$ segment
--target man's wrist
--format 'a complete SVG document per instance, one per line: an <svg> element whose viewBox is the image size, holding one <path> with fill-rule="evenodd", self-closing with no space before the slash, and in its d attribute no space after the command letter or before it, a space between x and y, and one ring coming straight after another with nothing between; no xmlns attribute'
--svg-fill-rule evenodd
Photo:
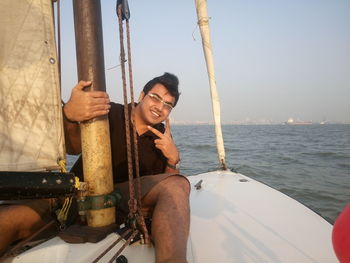
<svg viewBox="0 0 350 263"><path fill-rule="evenodd" d="M175 160L169 160L168 158L167 165L167 166L175 170L179 170L180 166L180 160L178 157L178 159L174 161Z"/></svg>
<svg viewBox="0 0 350 263"><path fill-rule="evenodd" d="M70 120L67 116L65 112L65 106L68 104L64 104L62 108L62 111L64 120L70 123L74 123L78 124L80 122Z"/></svg>

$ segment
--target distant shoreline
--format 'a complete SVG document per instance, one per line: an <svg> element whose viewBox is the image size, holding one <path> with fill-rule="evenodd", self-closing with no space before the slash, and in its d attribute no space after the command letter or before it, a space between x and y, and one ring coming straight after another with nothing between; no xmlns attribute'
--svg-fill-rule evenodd
<svg viewBox="0 0 350 263"><path fill-rule="evenodd" d="M319 123L305 123L287 124L282 122L280 123L222 123L223 127L225 125L270 125L297 126L315 126L334 125L350 125L350 123L335 123L337 122L331 123L327 123L323 124ZM202 123L190 122L186 123L178 122L174 122L170 124L172 125L181 126L186 126L195 125L199 126L204 125L202 126L210 125L214 125L214 123Z"/></svg>

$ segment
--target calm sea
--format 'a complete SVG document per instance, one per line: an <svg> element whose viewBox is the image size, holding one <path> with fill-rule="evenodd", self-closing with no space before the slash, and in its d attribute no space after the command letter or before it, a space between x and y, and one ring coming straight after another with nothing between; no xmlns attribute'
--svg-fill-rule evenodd
<svg viewBox="0 0 350 263"><path fill-rule="evenodd" d="M350 201L350 125L327 125L222 125L226 154L226 163L230 169L264 183L280 191L297 200L319 214L332 224L341 211ZM218 162L214 126L210 125L172 125L172 131L173 137L181 153L181 172L186 175L193 175L218 169ZM72 156L68 159L72 164Z"/></svg>
<svg viewBox="0 0 350 263"><path fill-rule="evenodd" d="M229 168L266 184L280 191L297 200L322 216L329 222L333 223L340 212L350 201L350 125L325 125L222 125L226 154L226 163ZM172 125L173 136L181 153L181 172L187 175L191 175L218 169L217 153L214 132L214 126L208 125Z"/></svg>

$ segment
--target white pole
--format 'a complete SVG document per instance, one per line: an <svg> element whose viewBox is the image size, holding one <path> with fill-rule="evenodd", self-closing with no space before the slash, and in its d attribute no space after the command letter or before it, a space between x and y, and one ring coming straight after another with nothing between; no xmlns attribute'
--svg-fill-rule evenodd
<svg viewBox="0 0 350 263"><path fill-rule="evenodd" d="M210 86L212 105L212 109L214 117L217 146L219 162L223 170L226 170L225 157L225 152L223 139L221 127L221 123L220 104L217 90L216 85L215 76L214 63L211 44L209 22L209 18L207 13L207 9L206 0L195 0L196 10L197 10L198 24L200 29L202 40L202 44L206 62Z"/></svg>

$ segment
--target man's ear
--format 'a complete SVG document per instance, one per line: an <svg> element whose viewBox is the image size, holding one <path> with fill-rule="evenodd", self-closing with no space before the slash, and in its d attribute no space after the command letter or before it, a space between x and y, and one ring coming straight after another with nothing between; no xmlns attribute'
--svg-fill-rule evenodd
<svg viewBox="0 0 350 263"><path fill-rule="evenodd" d="M142 91L139 96L138 102L141 102L145 96L145 93Z"/></svg>

